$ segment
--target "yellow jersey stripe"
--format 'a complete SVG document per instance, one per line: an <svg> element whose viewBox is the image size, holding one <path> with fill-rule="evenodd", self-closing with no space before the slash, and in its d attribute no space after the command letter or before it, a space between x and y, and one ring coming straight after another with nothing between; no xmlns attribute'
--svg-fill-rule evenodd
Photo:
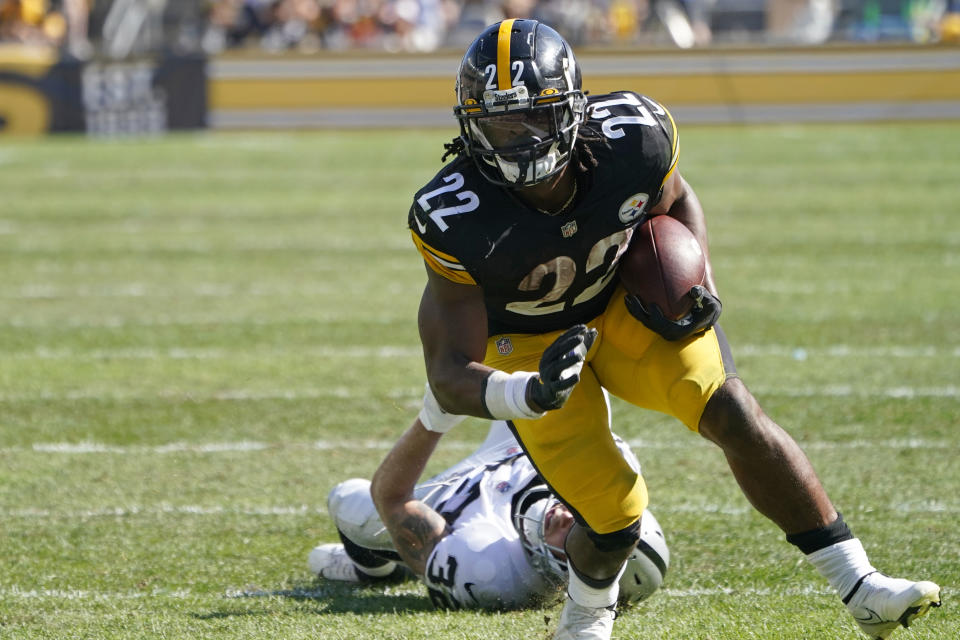
<svg viewBox="0 0 960 640"><path fill-rule="evenodd" d="M424 260L431 269L448 280L461 284L476 284L474 278L468 273L463 265L453 257L437 250L424 243L412 230L411 232L414 243Z"/></svg>
<svg viewBox="0 0 960 640"><path fill-rule="evenodd" d="M427 244L415 233L411 230L414 242L421 251L425 250L442 259L453 263L460 264L457 258L449 254L440 251Z"/></svg>
<svg viewBox="0 0 960 640"><path fill-rule="evenodd" d="M660 105L664 112L667 116L670 121L672 129L672 155L676 157L678 150L678 133L676 125L671 113L667 108L662 105Z"/></svg>
<svg viewBox="0 0 960 640"><path fill-rule="evenodd" d="M510 69L510 55L512 27L516 19L508 19L501 22L498 33L497 62L498 90L506 90L511 88Z"/></svg>
<svg viewBox="0 0 960 640"><path fill-rule="evenodd" d="M678 162L679 154L679 136L676 124L672 116L667 108L661 105L661 107L671 123L672 130L671 143L672 144L670 166L661 184L661 189L669 177L675 170Z"/></svg>
<svg viewBox="0 0 960 640"><path fill-rule="evenodd" d="M670 177L676 169L677 165L676 157L665 175L661 183L660 188L661 186L661 190L665 184Z"/></svg>

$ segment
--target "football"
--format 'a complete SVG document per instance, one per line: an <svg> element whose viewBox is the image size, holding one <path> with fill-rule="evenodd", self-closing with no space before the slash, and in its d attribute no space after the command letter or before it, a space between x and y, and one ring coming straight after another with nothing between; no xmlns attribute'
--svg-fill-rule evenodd
<svg viewBox="0 0 960 640"><path fill-rule="evenodd" d="M706 263L705 256L699 243L691 231L682 222L666 215L659 215L650 218L637 228L618 266L620 280L628 292L635 295L644 303L656 303L667 318L674 320L684 317L691 309L693 301L687 294L693 286L704 284Z"/></svg>

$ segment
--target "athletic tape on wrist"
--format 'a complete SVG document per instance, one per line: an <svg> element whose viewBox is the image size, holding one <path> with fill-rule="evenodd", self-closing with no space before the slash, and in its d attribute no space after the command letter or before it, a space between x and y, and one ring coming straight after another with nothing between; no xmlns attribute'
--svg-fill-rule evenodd
<svg viewBox="0 0 960 640"><path fill-rule="evenodd" d="M529 381L539 375L534 372L526 372L522 371L509 374L503 371L495 370L486 378L483 398L485 406L493 418L506 420L517 419L536 419L542 417L546 413L533 410L526 401L526 391Z"/></svg>
<svg viewBox="0 0 960 640"><path fill-rule="evenodd" d="M465 419L465 416L449 413L443 410L436 399L429 384L426 384L423 402L423 406L419 415L420 421L427 430L439 433L446 433Z"/></svg>

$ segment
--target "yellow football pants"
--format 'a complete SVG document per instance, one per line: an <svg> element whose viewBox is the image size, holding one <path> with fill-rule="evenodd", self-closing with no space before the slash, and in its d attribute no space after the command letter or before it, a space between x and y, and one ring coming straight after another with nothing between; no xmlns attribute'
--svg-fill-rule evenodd
<svg viewBox="0 0 960 640"><path fill-rule="evenodd" d="M608 408L601 387L632 404L674 416L695 431L707 402L734 369L714 328L682 341L668 342L631 316L623 302L624 291L618 288L605 312L588 324L598 330L598 337L587 355L581 378L565 405L536 420L513 420L514 427L527 453L553 490L597 533L613 533L636 522L649 501L643 478L629 467L614 444L609 427ZM488 340L485 364L508 372L537 371L542 353L563 331L549 333L494 335Z"/></svg>

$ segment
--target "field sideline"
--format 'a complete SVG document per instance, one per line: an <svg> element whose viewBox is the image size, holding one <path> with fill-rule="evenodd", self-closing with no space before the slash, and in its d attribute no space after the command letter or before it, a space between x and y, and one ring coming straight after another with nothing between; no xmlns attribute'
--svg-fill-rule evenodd
<svg viewBox="0 0 960 640"><path fill-rule="evenodd" d="M418 408L424 376L415 320L424 271L405 227L411 194L436 171L448 131L216 133L113 142L67 137L4 140L0 153L0 540L5 554L0 579L0 639L93 639L549 640L560 608L504 613L434 612L418 584L356 589L314 580L305 566L312 545L336 539L325 509L326 492L350 476L368 476ZM723 317L741 375L769 412L805 448L833 499L880 569L893 575L934 580L944 587L944 605L895 640L950 640L960 637L960 442L960 124L682 127L681 171L705 204ZM614 429L635 445L673 556L665 590L621 616L613 636L622 640L837 640L861 638L839 600L774 527L750 509L716 450L672 420L614 402ZM471 450L486 428L473 419L446 436L430 470L438 470Z"/></svg>

